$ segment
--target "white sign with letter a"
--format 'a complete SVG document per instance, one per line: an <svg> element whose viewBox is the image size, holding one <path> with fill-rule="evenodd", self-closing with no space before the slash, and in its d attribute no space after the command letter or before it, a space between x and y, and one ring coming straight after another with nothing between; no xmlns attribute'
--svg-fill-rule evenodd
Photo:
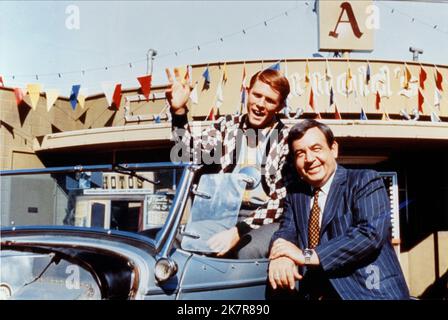
<svg viewBox="0 0 448 320"><path fill-rule="evenodd" d="M379 28L379 8L372 4L372 0L340 1L324 1L320 0L318 9L319 19L319 51L373 51L374 30Z"/></svg>

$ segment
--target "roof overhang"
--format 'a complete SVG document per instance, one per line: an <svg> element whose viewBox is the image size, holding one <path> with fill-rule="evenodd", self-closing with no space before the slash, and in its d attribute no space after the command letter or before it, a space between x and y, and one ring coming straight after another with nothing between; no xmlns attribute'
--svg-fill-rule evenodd
<svg viewBox="0 0 448 320"><path fill-rule="evenodd" d="M171 134L171 123L161 123L159 124L135 125L89 129L64 132L46 135L40 144L35 138L34 147L35 152L68 152L74 150L96 150L125 149L143 147L147 148L165 146L170 142ZM332 129L336 137L345 140L357 140L362 141L377 140L397 141L397 143L427 141L437 143L448 143L448 123L436 122L389 121L375 120L321 120L321 122L328 124ZM285 124L292 127L298 120L285 119ZM192 126L206 126L209 122L193 122Z"/></svg>

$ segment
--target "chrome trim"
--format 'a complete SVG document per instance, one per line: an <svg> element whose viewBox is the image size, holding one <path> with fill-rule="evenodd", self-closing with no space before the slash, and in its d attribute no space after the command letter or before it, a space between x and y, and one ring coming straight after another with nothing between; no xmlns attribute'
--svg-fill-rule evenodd
<svg viewBox="0 0 448 320"><path fill-rule="evenodd" d="M191 166L191 164L189 163L183 163L163 162L154 162L150 163L123 163L125 164L120 163L116 164L124 168L129 169L149 169L156 168L160 169L175 168L180 168L184 167L185 168Z"/></svg>
<svg viewBox="0 0 448 320"><path fill-rule="evenodd" d="M213 197L210 194L203 192L197 190L198 186L197 184L194 184L192 188L191 187L191 192L195 195L202 198L206 199L210 199Z"/></svg>
<svg viewBox="0 0 448 320"><path fill-rule="evenodd" d="M69 172L92 171L113 171L115 165L109 164L105 164L101 165L89 165L85 166L81 165L71 166L58 167L40 168L22 169L10 170L0 170L0 176L7 176L29 174L37 174L54 173ZM185 168L190 166L192 164L185 163L157 162L152 163L135 163L129 164L125 163L114 164L122 167L126 169L149 169L158 168L162 169L173 168Z"/></svg>
<svg viewBox="0 0 448 320"><path fill-rule="evenodd" d="M257 279L244 280L240 279L231 281L221 282L209 282L205 284L204 283L185 285L185 283L181 289L181 294L197 292L212 291L232 289L243 288L258 286L264 286L268 283L266 278L259 278Z"/></svg>
<svg viewBox="0 0 448 320"><path fill-rule="evenodd" d="M128 242L129 241L141 243L144 245L148 245L154 249L156 245L154 240L142 235L126 231L111 230L100 228L91 228L72 226L17 226L12 227L0 227L1 235L1 245L5 245L3 240L7 237L37 236L45 234L46 236L50 235L61 236L72 236L91 237L97 239L104 239L106 234L112 239L120 240Z"/></svg>
<svg viewBox="0 0 448 320"><path fill-rule="evenodd" d="M156 251L159 252L158 257L168 257L168 253L170 249L176 234L178 226L182 217L182 213L185 207L188 197L190 188L192 184L196 171L199 167L198 166L190 165L183 172L181 179L177 188L178 191L182 190L182 192L178 192L175 197L169 214L165 223L159 234L156 238Z"/></svg>
<svg viewBox="0 0 448 320"><path fill-rule="evenodd" d="M91 165L87 166L75 165L77 166L56 167L44 168L32 169L28 169L6 170L0 171L0 176L11 176L15 175L34 174L46 174L66 172L94 171L108 171L112 170L112 165Z"/></svg>

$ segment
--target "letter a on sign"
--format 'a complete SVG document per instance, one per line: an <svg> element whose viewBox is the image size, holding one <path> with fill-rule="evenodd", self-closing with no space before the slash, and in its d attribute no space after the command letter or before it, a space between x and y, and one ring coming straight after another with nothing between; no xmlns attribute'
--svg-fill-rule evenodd
<svg viewBox="0 0 448 320"><path fill-rule="evenodd" d="M360 30L355 16L353 12L353 10L349 2L345 2L340 5L341 9L342 9L340 15L334 30L329 32L329 36L336 38L338 38L339 34L337 32L338 27L340 23L348 23L350 24L355 36L360 39L363 34ZM348 20L342 20L342 19L344 12L346 12L348 16Z"/></svg>
<svg viewBox="0 0 448 320"><path fill-rule="evenodd" d="M369 17L367 8L372 5L372 0L363 0L341 1L334 0L332 1L319 1L319 50L324 51L373 51L373 41L374 29L366 27L366 22Z"/></svg>

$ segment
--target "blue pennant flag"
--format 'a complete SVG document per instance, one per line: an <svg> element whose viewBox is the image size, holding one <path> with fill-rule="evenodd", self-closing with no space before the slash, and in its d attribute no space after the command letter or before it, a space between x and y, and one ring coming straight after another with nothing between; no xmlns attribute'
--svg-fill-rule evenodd
<svg viewBox="0 0 448 320"><path fill-rule="evenodd" d="M366 76L366 84L369 84L371 76L370 66L368 63L367 67Z"/></svg>
<svg viewBox="0 0 448 320"><path fill-rule="evenodd" d="M80 89L80 85L73 85L72 88L69 100L70 100L71 105L73 110L75 110L77 103L77 99Z"/></svg>
<svg viewBox="0 0 448 320"><path fill-rule="evenodd" d="M154 119L155 123L161 123L161 120L160 115L156 115L155 117L154 115Z"/></svg>
<svg viewBox="0 0 448 320"><path fill-rule="evenodd" d="M270 66L271 67L266 68L272 70L280 71L280 64L279 62L275 64Z"/></svg>
<svg viewBox="0 0 448 320"><path fill-rule="evenodd" d="M212 81L210 81L210 76L208 66L205 71L204 71L202 75L204 78L206 83L208 84Z"/></svg>
<svg viewBox="0 0 448 320"><path fill-rule="evenodd" d="M361 109L360 120L368 120L368 119L365 112L364 111L362 107Z"/></svg>
<svg viewBox="0 0 448 320"><path fill-rule="evenodd" d="M244 87L241 91L241 103L244 104L245 104L246 100L246 90Z"/></svg>

